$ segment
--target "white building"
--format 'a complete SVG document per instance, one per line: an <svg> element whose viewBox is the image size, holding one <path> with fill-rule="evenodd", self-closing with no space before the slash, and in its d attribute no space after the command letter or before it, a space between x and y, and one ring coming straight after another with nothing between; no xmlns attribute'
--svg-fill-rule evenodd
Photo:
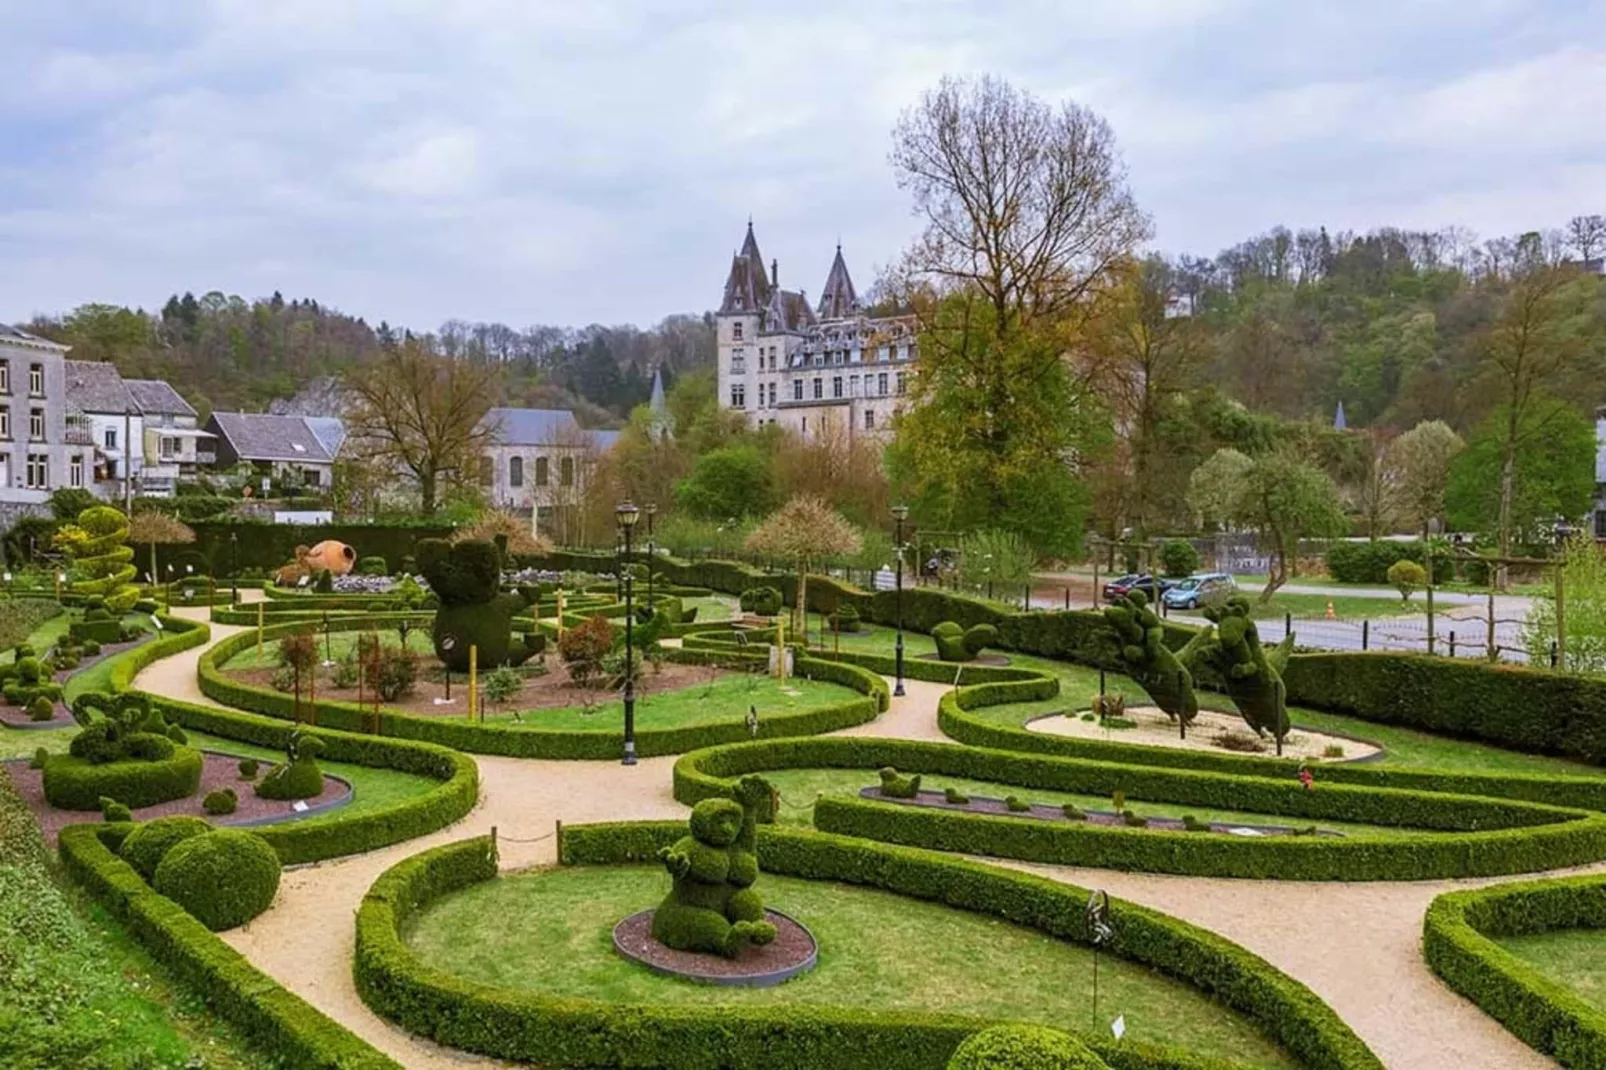
<svg viewBox="0 0 1606 1070"><path fill-rule="evenodd" d="M481 457L479 477L488 499L502 508L531 513L534 532L545 535L560 534L566 515L581 503L591 464L614 444L620 432L582 429L570 410L503 408L490 409L485 424L492 429L493 440Z"/></svg>
<svg viewBox="0 0 1606 1070"><path fill-rule="evenodd" d="M67 347L0 323L0 526L8 526L16 516L39 511L55 489L86 485L93 454L88 427L77 417L70 418L64 367Z"/></svg>
<svg viewBox="0 0 1606 1070"><path fill-rule="evenodd" d="M767 272L750 223L743 244L733 258L717 318L719 398L731 408L742 411L754 426L777 424L810 438L831 430L848 434L883 436L907 392L916 357L916 324L912 316L872 317L864 314L839 245L817 306L811 307L802 291L784 291L778 284L778 262L772 261Z"/></svg>

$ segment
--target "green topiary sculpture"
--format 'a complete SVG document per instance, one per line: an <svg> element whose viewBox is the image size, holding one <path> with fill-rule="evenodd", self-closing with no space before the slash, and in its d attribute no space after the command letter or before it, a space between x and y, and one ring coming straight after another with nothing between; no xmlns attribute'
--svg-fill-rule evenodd
<svg viewBox="0 0 1606 1070"><path fill-rule="evenodd" d="M742 611L760 616L771 617L779 615L784 605L782 591L772 586L756 586L742 591L739 598L739 606Z"/></svg>
<svg viewBox="0 0 1606 1070"><path fill-rule="evenodd" d="M1009 1024L992 1027L971 1035L956 1049L947 1066L947 1070L1108 1070L1108 1065L1082 1042L1067 1034L1044 1026L1020 1024Z"/></svg>
<svg viewBox="0 0 1606 1070"><path fill-rule="evenodd" d="M110 797L103 796L99 797L99 805L104 821L110 823L133 821L130 807Z"/></svg>
<svg viewBox="0 0 1606 1070"><path fill-rule="evenodd" d="M1117 596L1103 612L1105 620L1114 633L1128 673L1172 720L1179 722L1184 736L1188 725L1196 718L1199 708L1188 664L1205 639L1198 635L1179 653L1171 651L1164 642L1164 626L1141 590L1129 594Z"/></svg>
<svg viewBox="0 0 1606 1070"><path fill-rule="evenodd" d="M202 818L191 816L170 816L142 823L124 840L119 853L147 882L152 880L161 861L171 849L183 840L211 832L213 827Z"/></svg>
<svg viewBox="0 0 1606 1070"><path fill-rule="evenodd" d="M79 513L75 523L62 529L52 542L68 551L77 567L90 577L71 586L75 593L104 599L106 605L117 618L130 610L139 597L139 590L132 584L137 572L133 563L134 551L126 545L129 532L129 520L119 509L99 504Z"/></svg>
<svg viewBox="0 0 1606 1070"><path fill-rule="evenodd" d="M775 790L762 777L746 776L735 787L736 799L720 798L702 800L691 811L690 834L658 852L673 880L671 891L654 911L652 937L670 948L735 956L748 944L763 945L775 940L775 926L766 920L762 900L753 886L757 879L756 825L774 820Z"/></svg>
<svg viewBox="0 0 1606 1070"><path fill-rule="evenodd" d="M900 775L895 768L889 766L879 769L880 787L881 794L894 798L917 798L922 778L919 773L912 776Z"/></svg>
<svg viewBox="0 0 1606 1070"><path fill-rule="evenodd" d="M185 839L170 848L156 869L152 885L159 894L169 898L214 932L238 927L258 915L271 904L280 882L280 861L271 847L260 837L246 831L222 829Z"/></svg>
<svg viewBox="0 0 1606 1070"><path fill-rule="evenodd" d="M500 593L503 553L495 542L470 540L454 543L439 539L422 539L416 545L419 568L439 602L432 633L437 657L452 671L468 672L471 646L477 648L478 666L484 669L521 664L535 653L525 642L512 639L512 618L533 603L531 599L516 593Z"/></svg>
<svg viewBox="0 0 1606 1070"><path fill-rule="evenodd" d="M316 797L324 791L324 777L315 760L325 747L322 739L297 731L292 733L287 743L287 760L264 776L254 789L260 798L279 800L295 800Z"/></svg>
<svg viewBox="0 0 1606 1070"><path fill-rule="evenodd" d="M987 646L995 644L997 640L997 629L993 625L984 623L974 625L967 630L953 621L943 621L932 627L931 634L936 643L938 656L944 662L969 662L979 655Z"/></svg>
<svg viewBox="0 0 1606 1070"><path fill-rule="evenodd" d="M1211 667L1221 678L1226 689L1246 723L1259 735L1270 734L1275 739L1279 756L1290 725L1286 708L1286 687L1280 676L1293 646L1293 634L1288 635L1278 647L1268 655L1263 648L1247 597L1233 597L1223 605L1205 609L1205 615L1214 625L1213 638L1206 632L1196 654L1197 663Z"/></svg>
<svg viewBox="0 0 1606 1070"><path fill-rule="evenodd" d="M173 755L173 742L167 738L169 728L159 712L152 709L146 696L131 691L114 697L104 692L86 692L76 697L71 705L71 713L82 728L69 745L69 755L97 765L132 759L159 761Z"/></svg>

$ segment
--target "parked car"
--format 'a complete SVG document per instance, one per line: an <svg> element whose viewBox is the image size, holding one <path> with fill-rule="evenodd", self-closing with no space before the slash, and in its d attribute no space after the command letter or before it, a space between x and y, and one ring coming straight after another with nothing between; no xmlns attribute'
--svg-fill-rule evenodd
<svg viewBox="0 0 1606 1070"><path fill-rule="evenodd" d="M1146 573L1129 574L1113 579L1104 585L1102 590L1103 598L1107 601L1119 596L1129 594L1136 590L1142 590L1151 603L1157 602L1161 596L1174 582L1163 578L1158 578Z"/></svg>
<svg viewBox="0 0 1606 1070"><path fill-rule="evenodd" d="M1165 591L1163 600L1167 609L1195 609L1206 603L1228 596L1237 590L1233 577L1225 573L1207 573L1194 575Z"/></svg>

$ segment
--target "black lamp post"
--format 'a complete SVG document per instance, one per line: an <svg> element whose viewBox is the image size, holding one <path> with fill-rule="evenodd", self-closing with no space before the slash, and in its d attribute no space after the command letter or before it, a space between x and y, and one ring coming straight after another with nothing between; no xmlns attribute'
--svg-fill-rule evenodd
<svg viewBox="0 0 1606 1070"><path fill-rule="evenodd" d="M622 763L627 766L636 764L634 724L634 706L635 702L633 652L633 575L627 571L624 575L624 597L626 608L626 653L623 703L624 711L624 748ZM632 549L632 530L639 517L640 509L627 500L616 507L616 516L620 530L625 562L629 560Z"/></svg>
<svg viewBox="0 0 1606 1070"><path fill-rule="evenodd" d="M647 524L648 581L648 601L649 617L655 616L655 602L653 568L655 557L654 528L654 519L657 508L656 503L649 503L645 509Z"/></svg>
<svg viewBox="0 0 1606 1070"><path fill-rule="evenodd" d="M231 605L239 605L239 598L238 577L239 573L238 564L238 537L237 532L230 532L231 559Z"/></svg>
<svg viewBox="0 0 1606 1070"><path fill-rule="evenodd" d="M900 697L905 694L903 674L904 663L903 608L903 559L905 551L904 540L904 525L909 511L906 505L893 505L892 512L896 524L895 544L896 566L896 611L895 686L893 694Z"/></svg>

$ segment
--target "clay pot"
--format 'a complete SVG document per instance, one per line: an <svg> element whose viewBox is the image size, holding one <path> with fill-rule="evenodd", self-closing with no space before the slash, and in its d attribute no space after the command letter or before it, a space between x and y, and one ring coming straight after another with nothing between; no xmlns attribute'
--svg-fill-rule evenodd
<svg viewBox="0 0 1606 1070"><path fill-rule="evenodd" d="M351 571L356 561L356 554L353 548L341 542L333 540L325 540L314 545L308 553L305 561L308 567L314 572L325 570L336 576L345 575Z"/></svg>

